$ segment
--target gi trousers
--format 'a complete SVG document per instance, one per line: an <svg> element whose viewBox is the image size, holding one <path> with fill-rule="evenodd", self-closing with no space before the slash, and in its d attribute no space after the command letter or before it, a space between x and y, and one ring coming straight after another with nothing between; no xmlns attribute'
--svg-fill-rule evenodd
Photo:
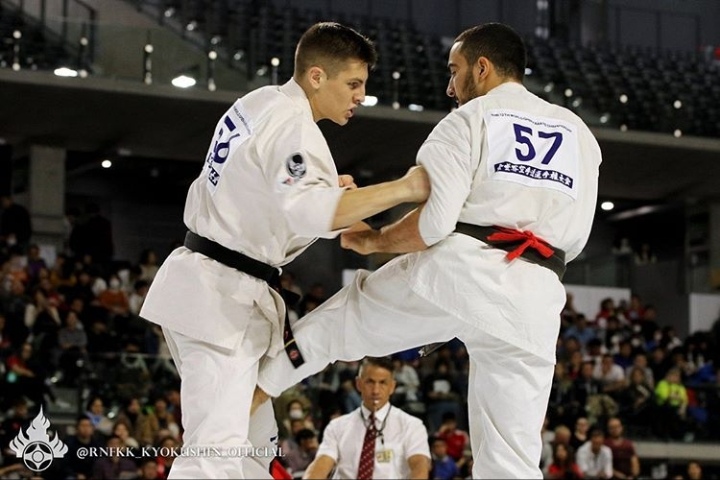
<svg viewBox="0 0 720 480"><path fill-rule="evenodd" d="M165 328L163 330L170 351L181 377L181 392L183 433L183 449L190 450L217 449L223 456L196 454L176 457L168 479L210 478L215 479L269 479L269 459L256 459L251 456L251 431L250 406L259 368L259 360L267 350L270 341L271 324L259 316L251 320L239 345L233 351L194 339ZM252 418L261 420L258 425L263 431L271 431L275 424L271 403L267 402Z"/></svg>
<svg viewBox="0 0 720 480"><path fill-rule="evenodd" d="M329 363L336 361L355 361L367 356L382 356L434 342L447 341L457 337L466 344L470 360L468 406L471 443L474 461L472 478L543 478L539 466L542 450L541 429L546 412L554 370L554 363L500 339L444 310L412 290L401 272L389 264L371 274L366 271L358 272L354 281L318 308L294 324L293 331L306 363L295 370L285 356L263 359L257 384L273 397L308 376L320 371ZM538 305L538 309L556 308L556 294L547 305Z"/></svg>

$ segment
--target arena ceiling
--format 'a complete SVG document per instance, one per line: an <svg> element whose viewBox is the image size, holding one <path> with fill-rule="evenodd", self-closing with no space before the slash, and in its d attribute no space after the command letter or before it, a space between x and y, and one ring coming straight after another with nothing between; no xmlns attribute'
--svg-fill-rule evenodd
<svg viewBox="0 0 720 480"><path fill-rule="evenodd" d="M128 166L144 162L177 160L177 171L185 170L203 157L217 120L236 97L237 93L178 89L168 86L148 86L99 78L77 79L60 78L48 73L1 70L0 75L0 141L12 145L15 157L26 155L30 145L57 145L73 152L84 152L78 159L68 158L68 168L83 170L83 163L97 162L104 156L121 155L134 159ZM669 135L596 129L604 156L600 180L600 197L658 202L720 199L720 140L687 137L675 138ZM340 171L354 174L362 185L398 176L412 164L416 150L443 114L436 112L413 112L382 107L363 108L349 125L342 128L328 122L322 124Z"/></svg>

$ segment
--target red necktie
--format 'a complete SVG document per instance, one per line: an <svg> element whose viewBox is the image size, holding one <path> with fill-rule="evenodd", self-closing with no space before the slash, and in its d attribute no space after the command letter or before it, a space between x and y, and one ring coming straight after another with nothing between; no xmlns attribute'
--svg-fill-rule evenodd
<svg viewBox="0 0 720 480"><path fill-rule="evenodd" d="M375 441L377 434L374 412L371 412L369 419L369 424L366 431L362 448L357 476L358 480L372 480L373 476L375 451Z"/></svg>

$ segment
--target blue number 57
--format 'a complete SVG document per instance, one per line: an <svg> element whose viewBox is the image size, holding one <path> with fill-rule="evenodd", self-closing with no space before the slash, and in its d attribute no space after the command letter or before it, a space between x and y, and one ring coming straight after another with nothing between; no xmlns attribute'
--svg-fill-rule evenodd
<svg viewBox="0 0 720 480"><path fill-rule="evenodd" d="M516 142L527 148L525 149L519 147L515 148L516 157L521 161L532 161L536 156L536 150L532 142L533 130L529 127L517 124L513 124ZM545 165L549 164L559 148L562 144L563 136L561 132L546 132L538 131L537 136L541 139L547 139L552 138L553 142L544 158L540 162Z"/></svg>

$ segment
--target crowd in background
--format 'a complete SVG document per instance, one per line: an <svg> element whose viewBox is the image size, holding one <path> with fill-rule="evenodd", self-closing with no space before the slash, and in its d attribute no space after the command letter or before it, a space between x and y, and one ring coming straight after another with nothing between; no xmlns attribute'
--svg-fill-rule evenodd
<svg viewBox="0 0 720 480"><path fill-rule="evenodd" d="M66 250L56 254L53 262L46 261L38 245L30 244L28 213L6 196L0 226L0 472L0 478L18 478L28 473L8 445L40 411L69 406L56 394L59 389L78 391L80 407L72 428L60 434L70 450L63 459L55 460L44 478L165 478L174 458L169 455L135 461L128 458L77 458L76 449L90 445L136 448L182 445L182 432L179 381L160 330L137 315L160 262L150 249L133 262L113 261L112 227L95 205L73 219ZM603 478L600 464L589 462L589 458L609 457L614 478L638 476L639 462L629 437L684 442L696 440L720 441L720 374L715 367L720 344L720 321L708 332L696 332L687 338L679 338L672 327L664 325L654 307L635 295L617 305L612 299L603 300L596 313L576 312L570 295L562 315L562 326L557 346L558 360L543 437L546 443L541 466L547 478ZM468 356L463 344L455 339L422 359L415 349L393 355L397 386L390 403L424 420L428 431L433 463L432 479L469 478L472 463L466 411ZM314 457L325 426L331 419L359 408L361 401L354 382L359 364L338 362L293 388L274 401L283 455L279 460L290 474L298 478ZM283 286L302 297L292 314L296 319L320 305L328 296L319 282L304 293L290 272L283 273ZM680 478L695 478L701 464L691 464Z"/></svg>

